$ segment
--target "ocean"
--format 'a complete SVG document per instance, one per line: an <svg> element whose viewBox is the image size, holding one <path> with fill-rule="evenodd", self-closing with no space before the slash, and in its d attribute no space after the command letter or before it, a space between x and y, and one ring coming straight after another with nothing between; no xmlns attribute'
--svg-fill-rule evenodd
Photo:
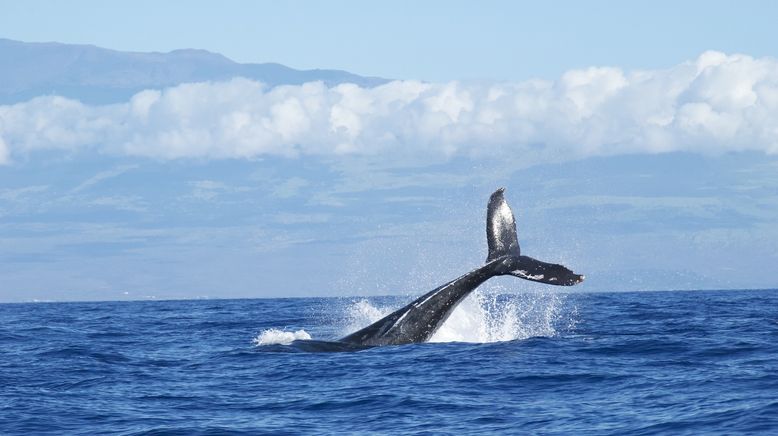
<svg viewBox="0 0 778 436"><path fill-rule="evenodd" d="M516 294L500 294L478 291L464 302L429 343L333 352L317 351L315 340L335 340L409 302L412 297L221 300L0 304L0 434L337 434L654 434L778 434L778 290L603 293L561 293L551 290Z"/></svg>

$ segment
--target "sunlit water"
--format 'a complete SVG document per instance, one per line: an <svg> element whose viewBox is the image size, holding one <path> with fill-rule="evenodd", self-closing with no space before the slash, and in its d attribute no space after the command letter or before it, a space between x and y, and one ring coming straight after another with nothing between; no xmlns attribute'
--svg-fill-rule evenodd
<svg viewBox="0 0 778 436"><path fill-rule="evenodd" d="M0 434L223 434L375 432L389 434L428 433L663 434L778 434L778 291L730 291L579 294L539 293L504 295L476 293L461 304L430 343L331 353L308 352L294 345L302 340L333 340L362 327L409 302L411 298L361 298L12 304L0 305Z"/></svg>

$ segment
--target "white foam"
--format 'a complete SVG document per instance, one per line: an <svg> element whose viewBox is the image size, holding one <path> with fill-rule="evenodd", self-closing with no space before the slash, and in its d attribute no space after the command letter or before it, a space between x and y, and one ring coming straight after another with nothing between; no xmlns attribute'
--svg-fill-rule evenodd
<svg viewBox="0 0 778 436"><path fill-rule="evenodd" d="M461 342L484 343L525 339L532 337L551 337L557 335L557 326L562 321L564 298L558 294L535 293L500 295L491 292L475 291L456 308L449 318L431 338L429 342ZM396 307L385 307L377 306L364 299L352 303L346 309L346 321L342 334L351 333L379 320L393 311ZM571 328L574 324L574 309L563 328Z"/></svg>
<svg viewBox="0 0 778 436"><path fill-rule="evenodd" d="M347 334L352 333L377 321L389 314L395 309L391 307L379 307L374 305L366 299L361 299L350 304L346 309L346 321L342 333Z"/></svg>
<svg viewBox="0 0 778 436"><path fill-rule="evenodd" d="M304 330L300 330L292 332L272 328L262 331L257 337L253 339L253 343L258 346L279 344L286 345L296 340L310 340L311 336Z"/></svg>
<svg viewBox="0 0 778 436"><path fill-rule="evenodd" d="M500 297L496 294L477 291L462 302L454 311L449 318L431 338L429 342L463 342L484 343L525 339L532 337L551 337L557 334L556 324L560 317L563 301L558 294L537 294L533 293L504 295Z"/></svg>

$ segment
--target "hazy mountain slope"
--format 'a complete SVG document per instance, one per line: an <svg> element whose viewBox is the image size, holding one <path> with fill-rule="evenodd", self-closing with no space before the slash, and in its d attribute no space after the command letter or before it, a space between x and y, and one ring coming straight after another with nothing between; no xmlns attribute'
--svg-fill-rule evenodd
<svg viewBox="0 0 778 436"><path fill-rule="evenodd" d="M284 84L298 84L311 81L323 81L329 85L348 82L366 86L375 86L387 81L381 78L365 77L338 70L296 70L276 63L248 64L237 63L219 54L201 50L186 49L163 53L122 52L88 45L77 45L57 43L28 43L0 38L0 104L10 104L27 100L35 96L55 94L78 99L90 103L109 103L123 101L133 94L144 89L165 87L188 82L223 80L239 76L261 81L273 86Z"/></svg>

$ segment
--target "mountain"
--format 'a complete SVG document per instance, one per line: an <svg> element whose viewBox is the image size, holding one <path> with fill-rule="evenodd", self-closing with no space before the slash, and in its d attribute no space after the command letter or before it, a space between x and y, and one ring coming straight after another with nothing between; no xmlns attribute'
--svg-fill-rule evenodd
<svg viewBox="0 0 778 436"><path fill-rule="evenodd" d="M56 94L94 104L104 104L125 101L135 93L145 89L167 87L189 82L228 80L234 77L243 77L264 82L271 86L319 81L332 85L348 82L367 87L377 86L388 81L381 78L360 76L345 71L317 69L313 70L298 70L274 63L248 64L237 63L219 54L201 50L190 49L176 50L166 53L121 52L89 45L79 45L56 43L29 43L0 38L0 104L11 104L27 100L36 96Z"/></svg>

